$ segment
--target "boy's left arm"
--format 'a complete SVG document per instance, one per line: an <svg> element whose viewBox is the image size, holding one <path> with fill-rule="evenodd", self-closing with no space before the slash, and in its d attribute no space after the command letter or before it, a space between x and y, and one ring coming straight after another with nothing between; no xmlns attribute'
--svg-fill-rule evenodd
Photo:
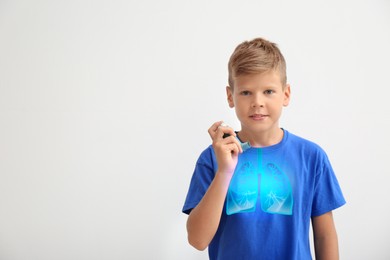
<svg viewBox="0 0 390 260"><path fill-rule="evenodd" d="M338 260L339 258L338 241L337 234L334 222L333 217L332 211L331 211L319 216L312 217L312 222L314 242L316 260Z"/></svg>

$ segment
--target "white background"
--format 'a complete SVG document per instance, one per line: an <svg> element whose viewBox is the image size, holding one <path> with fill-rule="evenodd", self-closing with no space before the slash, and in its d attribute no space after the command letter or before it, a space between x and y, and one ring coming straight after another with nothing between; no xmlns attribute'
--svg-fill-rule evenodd
<svg viewBox="0 0 390 260"><path fill-rule="evenodd" d="M185 226L186 216L181 211L195 162L199 154L210 142L206 129L215 121L223 120L239 131L239 125L226 101L227 61L235 46L241 42L261 36L277 43L287 59L288 80L292 87L292 99L281 120L281 126L321 145L329 155L348 203L334 213L339 236L341 259L390 259L390 182L389 157L390 137L389 73L390 49L390 4L389 0L353 1L128 1L44 1L0 0L0 260L131 259L207 259L207 252L198 252L187 244Z"/></svg>

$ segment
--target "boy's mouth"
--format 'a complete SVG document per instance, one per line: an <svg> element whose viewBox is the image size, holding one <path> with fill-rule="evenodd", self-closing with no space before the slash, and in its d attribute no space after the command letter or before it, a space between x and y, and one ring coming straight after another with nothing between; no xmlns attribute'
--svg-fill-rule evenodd
<svg viewBox="0 0 390 260"><path fill-rule="evenodd" d="M267 115L261 114L253 114L249 116L251 117L250 118L254 119L255 120L262 120L267 117Z"/></svg>

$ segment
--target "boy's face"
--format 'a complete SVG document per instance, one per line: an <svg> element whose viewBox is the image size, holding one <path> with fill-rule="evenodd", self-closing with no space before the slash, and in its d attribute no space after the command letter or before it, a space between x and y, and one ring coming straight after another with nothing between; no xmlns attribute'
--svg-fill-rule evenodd
<svg viewBox="0 0 390 260"><path fill-rule="evenodd" d="M236 114L241 123L242 131L250 133L264 133L273 134L273 131L279 131L279 118L280 118L283 106L287 106L289 104L290 96L290 87L287 83L284 87L281 81L279 73L276 71L270 71L259 74L247 75L240 76L235 79L234 89L227 87L227 94L229 106L235 108Z"/></svg>

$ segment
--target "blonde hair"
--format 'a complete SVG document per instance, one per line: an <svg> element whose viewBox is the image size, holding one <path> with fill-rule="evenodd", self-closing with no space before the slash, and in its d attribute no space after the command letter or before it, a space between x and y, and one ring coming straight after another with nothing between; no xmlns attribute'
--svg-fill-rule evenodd
<svg viewBox="0 0 390 260"><path fill-rule="evenodd" d="M228 65L228 70L229 76L228 80L230 86L233 90L234 84L234 79L242 75L256 74L274 70L279 71L282 84L284 87L287 81L286 70L286 63L284 58L277 45L276 44L262 38L256 38L250 41L245 41L238 45L231 56Z"/></svg>

